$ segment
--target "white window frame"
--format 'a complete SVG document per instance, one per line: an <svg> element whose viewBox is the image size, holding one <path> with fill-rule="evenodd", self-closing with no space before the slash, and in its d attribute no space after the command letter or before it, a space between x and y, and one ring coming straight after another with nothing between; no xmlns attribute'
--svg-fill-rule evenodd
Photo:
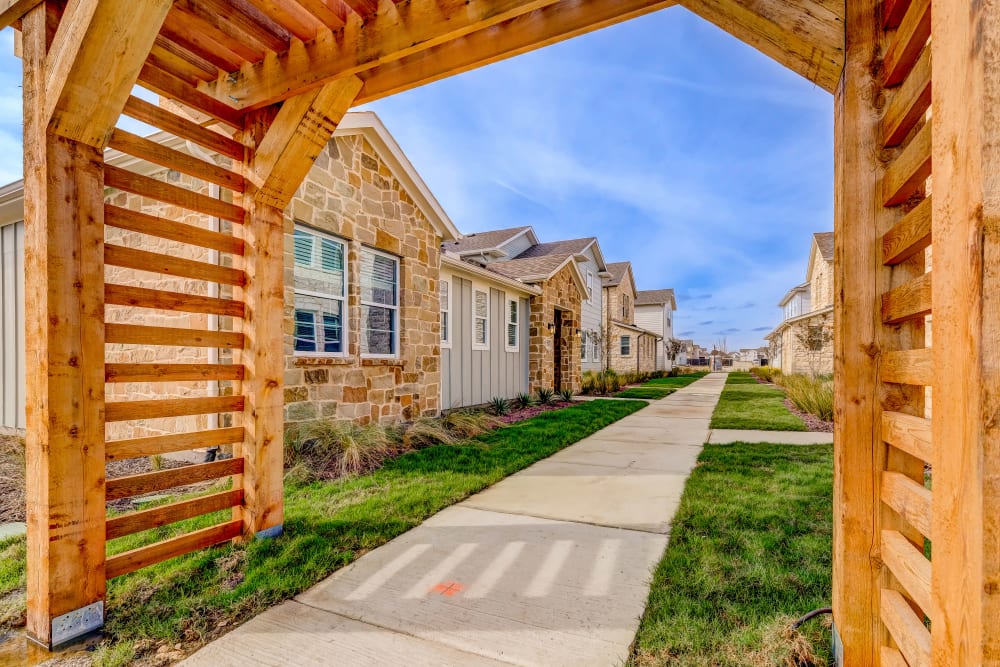
<svg viewBox="0 0 1000 667"><path fill-rule="evenodd" d="M295 287L293 278L293 315L292 334L293 338L292 347L294 356L311 357L343 357L347 355L348 347L348 318L347 288L349 276L348 255L348 244L346 240L302 224L296 222L293 232L293 274L296 260L294 246L295 231L300 231L320 240L326 240L336 243L341 246L343 265L342 293L340 295ZM295 349L295 330L297 326L297 311L306 311L316 314L320 312L310 308L299 308L295 302L295 295L300 295L341 302L341 352L329 352L321 350L323 342L319 335L323 326L322 322L314 322L317 334L317 351L301 351ZM312 261L315 262L318 245L314 243Z"/></svg>
<svg viewBox="0 0 1000 667"><path fill-rule="evenodd" d="M490 350L491 288L482 284L472 283L470 311L472 347L473 350ZM485 318L478 317L476 311L477 301L476 297L478 291L486 294L486 309ZM481 343L476 340L476 323L478 319L485 319L485 342Z"/></svg>
<svg viewBox="0 0 1000 667"><path fill-rule="evenodd" d="M362 246L359 258L359 263L363 263L363 257L366 252L382 256L391 260L395 263L395 305L384 304L367 301L359 297L360 308L359 331L362 338L364 337L365 326L363 314L365 306L391 309L394 313L394 322L392 342L393 353L388 354L367 353L362 352L360 357L371 359L397 359L400 355L401 310L400 306L401 298L402 264L399 257L369 246ZM363 296L363 277L359 274L359 291Z"/></svg>
<svg viewBox="0 0 1000 667"><path fill-rule="evenodd" d="M453 284L451 275L442 275L440 278L439 293L440 305L440 311L442 315L446 315L441 324L441 337L440 344L441 348L452 349L453 327L452 309L453 293ZM440 287L447 285L447 294L445 298L441 298L441 292Z"/></svg>
<svg viewBox="0 0 1000 667"><path fill-rule="evenodd" d="M594 274L592 270L588 269L586 276L586 285L588 292L588 301L592 301L594 298Z"/></svg>
<svg viewBox="0 0 1000 667"><path fill-rule="evenodd" d="M621 335L619 343L620 356L625 357L632 357L632 343L630 335ZM628 343L628 352L625 351L625 346L626 340Z"/></svg>
<svg viewBox="0 0 1000 667"><path fill-rule="evenodd" d="M505 295L505 303L506 307L505 316L506 323L505 332L505 350L508 352L518 352L520 343L520 299L517 297L512 298ZM514 345L510 345L510 327L514 325L515 341ZM516 315L516 319L511 320L512 313ZM513 303L514 311L510 310Z"/></svg>
<svg viewBox="0 0 1000 667"><path fill-rule="evenodd" d="M581 362L586 364L589 360L588 350L589 348L589 332L585 330L581 332L581 340L580 344L581 354Z"/></svg>

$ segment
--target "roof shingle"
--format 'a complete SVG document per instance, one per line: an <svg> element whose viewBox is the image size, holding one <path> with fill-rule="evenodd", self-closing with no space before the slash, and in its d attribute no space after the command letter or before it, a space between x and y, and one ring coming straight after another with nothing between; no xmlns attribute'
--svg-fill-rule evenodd
<svg viewBox="0 0 1000 667"><path fill-rule="evenodd" d="M485 251L499 247L530 228L526 226L474 233L452 242L442 243L442 250L462 254Z"/></svg>
<svg viewBox="0 0 1000 667"><path fill-rule="evenodd" d="M637 292L635 303L637 305L659 305L668 303L672 303L676 305L675 295L673 289L661 289L659 290L645 290Z"/></svg>
<svg viewBox="0 0 1000 667"><path fill-rule="evenodd" d="M490 263L485 266L486 269L507 277L522 280L529 278L541 276L550 276L568 259L572 257L569 253L560 255L548 255L540 257L518 258L511 260Z"/></svg>
<svg viewBox="0 0 1000 667"><path fill-rule="evenodd" d="M596 241L595 237L584 238L536 244L515 258L520 259L553 255L577 254L584 252L592 243Z"/></svg>
<svg viewBox="0 0 1000 667"><path fill-rule="evenodd" d="M814 237L821 255L825 261L833 261L834 257L834 232L825 232L823 233L815 233Z"/></svg>
<svg viewBox="0 0 1000 667"><path fill-rule="evenodd" d="M628 261L625 262L607 263L607 270L612 276L603 280L603 286L612 286L619 285L625 277L626 273L631 265Z"/></svg>

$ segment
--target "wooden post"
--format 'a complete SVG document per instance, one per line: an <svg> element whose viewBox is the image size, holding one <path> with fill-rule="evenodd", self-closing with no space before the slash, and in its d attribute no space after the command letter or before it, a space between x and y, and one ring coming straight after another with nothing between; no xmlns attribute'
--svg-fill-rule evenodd
<svg viewBox="0 0 1000 667"><path fill-rule="evenodd" d="M997 419L1000 403L1000 165L1000 5L996 1L958 2L934 0L932 49L934 198L932 222L935 266L932 296L934 314L935 380L932 423L933 441L940 444L933 462L933 552L932 599L938 613L931 625L934 665L994 665L1000 663L1000 426Z"/></svg>
<svg viewBox="0 0 1000 667"><path fill-rule="evenodd" d="M281 534L283 521L283 397L285 304L284 297L284 210L361 89L362 83L357 77L348 77L288 100L279 106L248 114L244 134L245 141L253 147L252 156L245 166L246 177L253 186L245 198L246 219L243 228L246 251L243 259L247 282L243 291L246 313L244 321L245 347L240 354L247 376L243 384L246 399L243 420L246 436L241 452L246 461L242 480L245 500L243 510L244 534L267 537Z"/></svg>
<svg viewBox="0 0 1000 667"><path fill-rule="evenodd" d="M62 643L102 625L105 588L104 268L104 145L170 4L165 0L143 0L139 2L82 0L67 7L62 18L59 3L41 2L22 18L24 73L25 222L27 403L27 630L31 638L46 646ZM124 35L118 18L126 5L141 28Z"/></svg>

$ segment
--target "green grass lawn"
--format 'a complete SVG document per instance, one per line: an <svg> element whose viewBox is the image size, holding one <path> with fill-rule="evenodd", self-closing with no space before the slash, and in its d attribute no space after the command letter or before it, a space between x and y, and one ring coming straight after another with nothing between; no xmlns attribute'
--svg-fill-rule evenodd
<svg viewBox="0 0 1000 667"><path fill-rule="evenodd" d="M704 377L709 373L706 371L699 371L691 373L672 377L667 377L651 379L642 386L655 387L671 387L677 389L687 386L699 379Z"/></svg>
<svg viewBox="0 0 1000 667"><path fill-rule="evenodd" d="M808 430L802 419L788 410L784 404L785 394L783 390L770 386L759 384L749 373L733 372L728 375L727 382L713 415L710 426L714 429L747 429L789 431L804 431Z"/></svg>
<svg viewBox="0 0 1000 667"><path fill-rule="evenodd" d="M428 447L399 457L373 473L355 478L301 485L286 484L285 536L200 551L110 581L107 599L106 655L141 656L164 643L182 643L188 651L221 633L220 622L230 628L282 600L295 595L336 570L413 527L440 510L646 406L640 401L594 401L543 414L457 445ZM0 601L16 598L11 617L23 614L24 542L21 538L0 543ZM138 542L159 540L219 521L222 515L210 515L109 543L111 553L138 546Z"/></svg>
<svg viewBox="0 0 1000 667"><path fill-rule="evenodd" d="M739 444L706 446L687 485L671 530L670 543L655 573L649 600L629 663L633 667L670 664L711 667L829 664L830 633L823 617L803 624L800 635L789 630L791 622L813 609L830 606L832 554L832 446Z"/></svg>
<svg viewBox="0 0 1000 667"><path fill-rule="evenodd" d="M676 388L664 387L660 387L644 385L642 386L630 388L615 394L615 398L646 399L657 400L665 397L675 392Z"/></svg>

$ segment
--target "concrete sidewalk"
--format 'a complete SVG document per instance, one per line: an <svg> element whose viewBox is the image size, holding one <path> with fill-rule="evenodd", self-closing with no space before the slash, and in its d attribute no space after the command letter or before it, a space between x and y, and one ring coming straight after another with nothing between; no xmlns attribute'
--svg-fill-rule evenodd
<svg viewBox="0 0 1000 667"><path fill-rule="evenodd" d="M727 444L736 442L782 444L809 445L833 444L833 433L823 432L788 431L747 430L731 429L713 429L710 434L708 444Z"/></svg>
<svg viewBox="0 0 1000 667"><path fill-rule="evenodd" d="M267 611L204 648L183 663L188 666L313 665L467 665L610 666L624 663L646 603L651 573L666 546L670 525L688 476L708 436L710 416L725 383L725 374L712 374L434 516L421 525L360 558L301 595Z"/></svg>

